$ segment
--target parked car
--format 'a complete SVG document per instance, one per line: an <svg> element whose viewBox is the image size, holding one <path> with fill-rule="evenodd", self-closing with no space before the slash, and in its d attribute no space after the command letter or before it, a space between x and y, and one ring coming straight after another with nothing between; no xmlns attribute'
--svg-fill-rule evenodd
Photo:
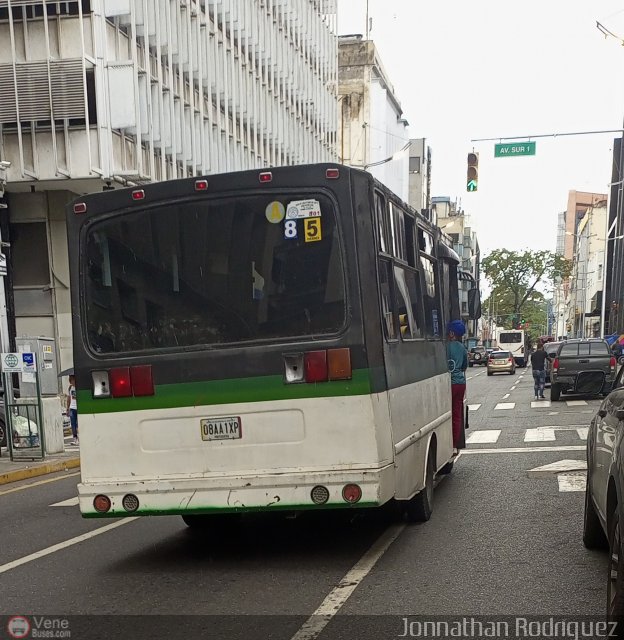
<svg viewBox="0 0 624 640"><path fill-rule="evenodd" d="M471 367L474 365L487 365L487 355L485 347L481 346L477 346L470 349L468 353L469 367Z"/></svg>
<svg viewBox="0 0 624 640"><path fill-rule="evenodd" d="M515 360L510 351L505 351L499 350L491 353L487 361L487 375L490 376L496 373L504 372L512 375L515 374L516 368Z"/></svg>
<svg viewBox="0 0 624 640"><path fill-rule="evenodd" d="M598 395L608 393L611 389L615 378L617 365L616 358L611 354L607 341L600 339L574 339L561 343L552 362L550 372L551 384L550 401L558 401L562 393L577 393L587 395Z"/></svg>
<svg viewBox="0 0 624 640"><path fill-rule="evenodd" d="M618 374L612 391L602 403L590 425L587 440L587 473L583 533L583 543L589 549L609 548L607 582L607 613L610 618L615 619L624 615L624 493L624 464L622 455L624 451L624 367Z"/></svg>
<svg viewBox="0 0 624 640"><path fill-rule="evenodd" d="M545 363L545 380L546 384L551 384L551 373L552 363L560 346L563 342L549 342L544 345L544 349L548 357Z"/></svg>

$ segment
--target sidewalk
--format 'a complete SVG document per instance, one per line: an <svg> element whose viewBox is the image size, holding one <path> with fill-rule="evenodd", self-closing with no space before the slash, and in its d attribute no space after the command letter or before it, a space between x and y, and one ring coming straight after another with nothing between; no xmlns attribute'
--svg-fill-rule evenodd
<svg viewBox="0 0 624 640"><path fill-rule="evenodd" d="M10 460L8 450L2 448L2 455L0 458L0 485L36 477L61 471L76 469L80 468L80 462L79 451L76 447L66 446L64 453L52 454L48 455L44 460L34 461L27 460L13 461Z"/></svg>

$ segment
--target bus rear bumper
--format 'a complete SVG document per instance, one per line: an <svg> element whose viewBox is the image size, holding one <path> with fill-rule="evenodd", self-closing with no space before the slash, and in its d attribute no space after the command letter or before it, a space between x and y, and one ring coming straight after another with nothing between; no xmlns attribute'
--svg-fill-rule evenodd
<svg viewBox="0 0 624 640"><path fill-rule="evenodd" d="M78 485L80 512L87 518L153 515L178 515L283 511L372 507L381 506L394 496L394 464L389 464L384 467L353 471L346 470L316 473L298 473L210 478L176 479L169 478L157 481L121 481L82 483ZM361 497L355 504L348 501L342 496L345 485L357 484L361 490ZM97 496L106 496L110 501L110 509L105 512L96 511L94 501ZM319 505L312 498L313 489L317 497L326 493L316 487L325 487L329 498ZM137 500L123 498L134 495Z"/></svg>

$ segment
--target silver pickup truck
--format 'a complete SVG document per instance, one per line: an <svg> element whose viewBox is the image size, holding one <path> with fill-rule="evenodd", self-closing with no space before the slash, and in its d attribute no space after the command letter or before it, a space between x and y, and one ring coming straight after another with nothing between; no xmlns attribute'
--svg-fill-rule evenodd
<svg viewBox="0 0 624 640"><path fill-rule="evenodd" d="M555 355L550 368L551 386L551 401L559 401L561 393L574 393L586 395L593 395L608 394L611 390L616 374L616 359L612 354L606 341L599 339L573 339L562 342Z"/></svg>

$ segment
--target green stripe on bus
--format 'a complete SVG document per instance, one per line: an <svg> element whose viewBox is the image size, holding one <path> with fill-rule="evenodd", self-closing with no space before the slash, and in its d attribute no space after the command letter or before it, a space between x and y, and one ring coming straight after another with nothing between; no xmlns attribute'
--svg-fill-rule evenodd
<svg viewBox="0 0 624 640"><path fill-rule="evenodd" d="M199 382L156 385L154 396L140 397L93 399L91 391L78 390L78 400L79 412L83 414L96 414L129 411L173 408L222 404L312 398L349 396L370 394L372 386L368 369L354 370L352 380L305 384L285 384L282 376L267 376Z"/></svg>
<svg viewBox="0 0 624 640"><path fill-rule="evenodd" d="M209 507L193 509L139 509L134 512L120 512L108 513L90 512L81 514L83 518L118 518L142 516L200 515L232 514L298 511L326 510L372 508L380 507L380 503L372 502L362 502L353 504L341 503L327 503L322 505L308 504L274 505L269 507L265 506L239 508L223 507Z"/></svg>

